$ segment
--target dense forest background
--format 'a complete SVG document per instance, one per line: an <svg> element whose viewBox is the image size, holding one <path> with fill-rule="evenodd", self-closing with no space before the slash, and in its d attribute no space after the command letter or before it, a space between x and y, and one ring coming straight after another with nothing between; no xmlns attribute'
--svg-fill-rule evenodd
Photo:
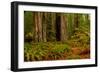
<svg viewBox="0 0 100 73"><path fill-rule="evenodd" d="M63 13L45 12L40 12L24 11L24 44L24 61L34 61L51 60L59 60L76 59L85 59L90 58L90 16L89 14L75 13Z"/></svg>

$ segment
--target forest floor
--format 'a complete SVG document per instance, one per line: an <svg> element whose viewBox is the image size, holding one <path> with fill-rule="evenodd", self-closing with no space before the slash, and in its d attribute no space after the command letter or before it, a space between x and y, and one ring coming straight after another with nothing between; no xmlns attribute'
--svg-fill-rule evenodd
<svg viewBox="0 0 100 73"><path fill-rule="evenodd" d="M90 49L85 49L75 48L71 48L71 52L69 54L67 58L70 59L89 59L90 57Z"/></svg>
<svg viewBox="0 0 100 73"><path fill-rule="evenodd" d="M90 48L86 48L76 47L72 47L68 46L68 44L67 43L57 42L56 43L54 42L50 43L52 42L47 42L45 43L36 43L32 44L28 43L25 43L24 52L24 61L36 61L51 60L66 60L81 59L89 59L90 57Z"/></svg>

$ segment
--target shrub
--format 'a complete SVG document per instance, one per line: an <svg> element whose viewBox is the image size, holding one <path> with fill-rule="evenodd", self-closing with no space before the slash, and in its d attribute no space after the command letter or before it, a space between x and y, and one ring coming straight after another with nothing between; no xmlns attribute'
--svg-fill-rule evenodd
<svg viewBox="0 0 100 73"><path fill-rule="evenodd" d="M60 42L51 42L43 43L45 42L40 42L38 43L32 43L34 44L30 43L25 43L24 50L24 55L25 61L34 61L47 60L52 60L61 59L59 58L63 57L63 55L65 52L69 52L70 51L70 47L66 44L64 44Z"/></svg>
<svg viewBox="0 0 100 73"><path fill-rule="evenodd" d="M71 36L71 40L70 38L69 42L72 47L78 47L89 48L90 42L90 35L85 31L81 31L81 29L77 29L76 31L78 32L75 32L73 36Z"/></svg>

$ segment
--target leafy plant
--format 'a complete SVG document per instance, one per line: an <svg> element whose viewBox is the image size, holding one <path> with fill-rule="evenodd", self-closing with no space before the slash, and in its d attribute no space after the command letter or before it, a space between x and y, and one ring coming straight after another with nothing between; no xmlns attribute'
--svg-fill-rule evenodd
<svg viewBox="0 0 100 73"><path fill-rule="evenodd" d="M63 55L65 52L69 52L70 51L70 47L66 44L59 43L55 42L50 42L46 43L40 42L42 43L37 43L31 44L25 43L25 48L23 49L25 49L24 53L26 60L26 61L37 60L38 61L39 60L43 60L51 58L52 59L57 59L63 57Z"/></svg>

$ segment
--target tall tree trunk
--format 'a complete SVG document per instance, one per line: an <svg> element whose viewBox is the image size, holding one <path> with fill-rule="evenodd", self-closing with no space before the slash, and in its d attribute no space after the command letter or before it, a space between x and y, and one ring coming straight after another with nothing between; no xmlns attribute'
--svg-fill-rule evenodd
<svg viewBox="0 0 100 73"><path fill-rule="evenodd" d="M67 18L63 15L65 14L61 14L61 41L66 41L67 39L67 35L66 35L67 33L66 30L67 32L66 27L66 22L65 18Z"/></svg>
<svg viewBox="0 0 100 73"><path fill-rule="evenodd" d="M38 26L38 19L37 21L38 17L38 15L35 11L35 13L32 14L34 14L34 18L35 22L34 21L35 27L35 42L38 42L38 37L39 39L38 34L39 33ZM34 33L34 32L33 31L33 33Z"/></svg>
<svg viewBox="0 0 100 73"><path fill-rule="evenodd" d="M45 13L47 12L43 13L43 17L42 22L43 20L42 24L43 22L43 27L42 32L43 30L42 34L43 32L43 42L46 42L47 41L46 37L46 33L47 21L47 13Z"/></svg>
<svg viewBox="0 0 100 73"><path fill-rule="evenodd" d="M79 25L79 16L80 15L76 14L74 16L74 25L77 29Z"/></svg>
<svg viewBox="0 0 100 73"><path fill-rule="evenodd" d="M36 11L34 14L35 24L34 22L35 26L35 42L42 42L42 15L39 11L38 14Z"/></svg>
<svg viewBox="0 0 100 73"><path fill-rule="evenodd" d="M42 13L40 12L38 12L38 20L37 18L38 22L38 28L39 34L38 32L39 42L42 42Z"/></svg>
<svg viewBox="0 0 100 73"><path fill-rule="evenodd" d="M52 36L52 40L55 41L56 39L56 24L55 26L56 22L56 13L51 13L51 26Z"/></svg>
<svg viewBox="0 0 100 73"><path fill-rule="evenodd" d="M60 33L61 27L60 29L61 25L61 17L59 13L56 13L56 40L59 41L61 40L61 31Z"/></svg>
<svg viewBox="0 0 100 73"><path fill-rule="evenodd" d="M75 27L74 28L74 24L75 18L74 20L75 14L72 13L71 16L71 37L74 33Z"/></svg>

